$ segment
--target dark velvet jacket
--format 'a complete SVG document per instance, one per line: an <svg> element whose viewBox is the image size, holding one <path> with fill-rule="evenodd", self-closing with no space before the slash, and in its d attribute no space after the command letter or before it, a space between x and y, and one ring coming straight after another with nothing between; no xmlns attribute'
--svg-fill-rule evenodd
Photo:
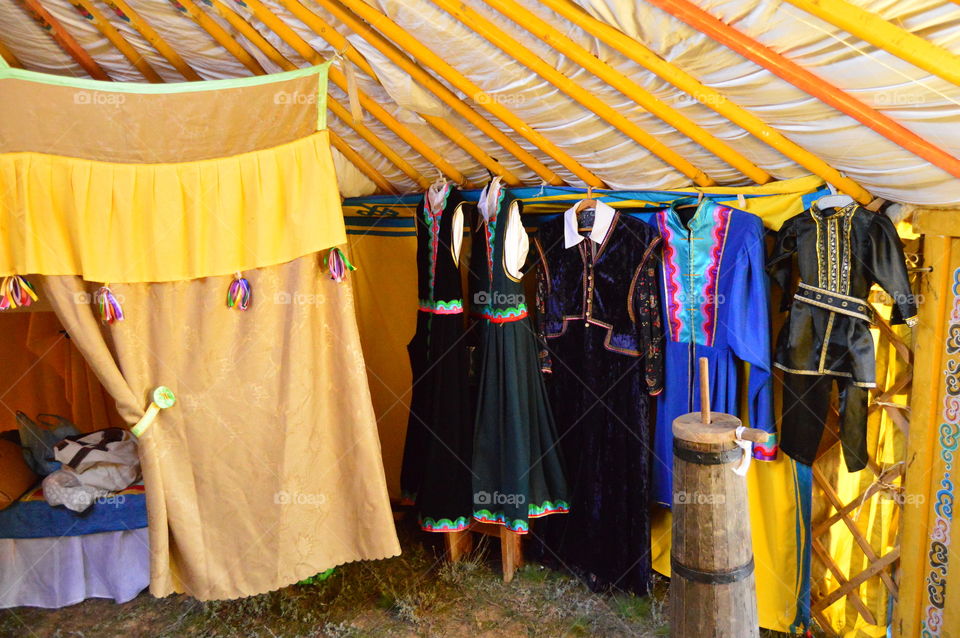
<svg viewBox="0 0 960 638"><path fill-rule="evenodd" d="M601 245L588 238L569 248L564 247L564 215L542 225L536 234L535 245L541 265L538 305L542 310L538 327L547 340L561 336L570 322L582 322L608 332L603 344L607 350L634 357L645 356L645 375L648 392L655 394L662 390L663 372L662 330L657 275L660 238L655 229L641 221L617 212ZM549 359L542 355L545 370L551 365Z"/></svg>
<svg viewBox="0 0 960 638"><path fill-rule="evenodd" d="M915 322L917 307L909 284L902 245L893 224L887 217L851 204L842 208L821 211L815 206L788 220L780 229L768 268L774 281L784 290L784 307L790 306L790 315L778 338L775 365L787 372L798 374L824 374L845 377L861 387L875 387L875 357L873 340L868 327L872 319L872 308L866 299L873 284L878 283L893 299L892 323ZM794 292L790 289L795 260L800 282Z"/></svg>

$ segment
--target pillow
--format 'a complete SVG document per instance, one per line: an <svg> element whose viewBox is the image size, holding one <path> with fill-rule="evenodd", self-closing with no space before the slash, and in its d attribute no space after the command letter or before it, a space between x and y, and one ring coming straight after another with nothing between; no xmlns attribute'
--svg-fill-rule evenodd
<svg viewBox="0 0 960 638"><path fill-rule="evenodd" d="M0 439L0 510L9 506L33 486L40 479L29 467L24 459L21 447L11 441L4 439Z"/></svg>

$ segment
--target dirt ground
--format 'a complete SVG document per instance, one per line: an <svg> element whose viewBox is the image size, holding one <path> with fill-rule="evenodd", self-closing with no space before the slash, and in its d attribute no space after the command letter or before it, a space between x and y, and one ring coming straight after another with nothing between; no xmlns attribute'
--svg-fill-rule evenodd
<svg viewBox="0 0 960 638"><path fill-rule="evenodd" d="M470 560L455 564L444 564L438 537L418 532L410 523L399 523L403 555L393 559L344 565L326 580L308 585L295 585L263 595L232 601L204 603L183 595L157 599L146 593L121 606L105 600L90 600L58 611L23 608L0 611L0 637L59 638L122 637L126 638L235 637L251 638L458 637L494 638L529 636L570 637L649 637L669 635L666 600L667 580L658 579L652 596L644 598L623 594L598 596L573 577L533 564L526 565L509 585L502 582L499 572L499 543L484 537Z"/></svg>

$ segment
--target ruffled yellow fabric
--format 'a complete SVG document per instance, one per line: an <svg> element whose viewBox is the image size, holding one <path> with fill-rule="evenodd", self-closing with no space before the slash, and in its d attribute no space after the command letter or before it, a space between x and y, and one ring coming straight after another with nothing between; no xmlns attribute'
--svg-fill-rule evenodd
<svg viewBox="0 0 960 638"><path fill-rule="evenodd" d="M0 154L0 276L15 274L77 275L91 281L120 283L176 281L219 275L286 262L347 241L327 131L275 147L218 159L166 164L120 164L29 152Z"/></svg>

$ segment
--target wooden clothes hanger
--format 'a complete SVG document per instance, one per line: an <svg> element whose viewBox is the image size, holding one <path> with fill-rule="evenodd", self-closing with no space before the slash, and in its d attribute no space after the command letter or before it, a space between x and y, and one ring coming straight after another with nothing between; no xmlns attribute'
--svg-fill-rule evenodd
<svg viewBox="0 0 960 638"><path fill-rule="evenodd" d="M578 214L584 210L591 207L595 208L599 202L593 197L593 187L588 185L587 198L582 200L577 204L574 212Z"/></svg>

